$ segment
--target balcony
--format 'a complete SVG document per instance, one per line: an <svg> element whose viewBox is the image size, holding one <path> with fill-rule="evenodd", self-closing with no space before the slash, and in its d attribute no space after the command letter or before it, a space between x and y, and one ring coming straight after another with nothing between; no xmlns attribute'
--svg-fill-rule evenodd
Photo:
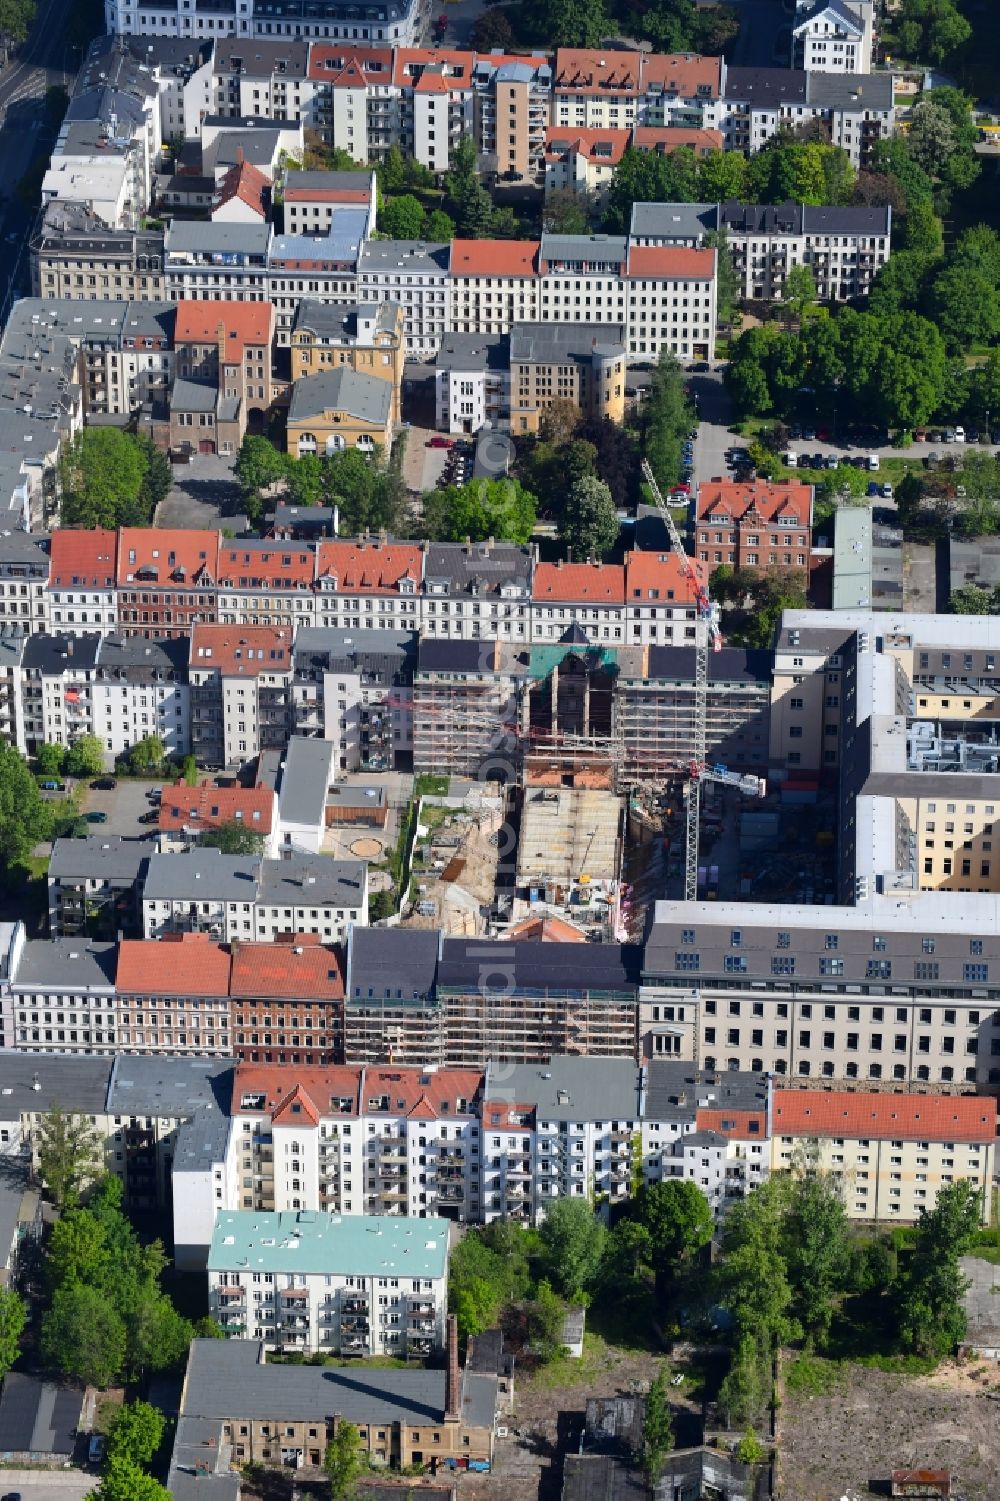
<svg viewBox="0 0 1000 1501"><path fill-rule="evenodd" d="M411 1314L433 1314L435 1310L434 1300L420 1294L409 1294L406 1298L407 1306Z"/></svg>
<svg viewBox="0 0 1000 1501"><path fill-rule="evenodd" d="M242 1287L230 1287L224 1286L216 1289L217 1297L224 1303L230 1303L237 1300L245 1300L247 1290Z"/></svg>
<svg viewBox="0 0 1000 1501"><path fill-rule="evenodd" d="M287 1301L302 1302L308 1300L308 1291L306 1287L294 1287L279 1290L279 1296L282 1301Z"/></svg>
<svg viewBox="0 0 1000 1501"><path fill-rule="evenodd" d="M341 1306L344 1313L359 1314L367 1315L369 1305L367 1297L362 1297L350 1296L342 1300Z"/></svg>

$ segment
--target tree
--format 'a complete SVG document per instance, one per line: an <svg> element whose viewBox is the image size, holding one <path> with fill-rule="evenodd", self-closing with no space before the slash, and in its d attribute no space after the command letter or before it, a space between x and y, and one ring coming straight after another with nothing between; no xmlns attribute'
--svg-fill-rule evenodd
<svg viewBox="0 0 1000 1501"><path fill-rule="evenodd" d="M107 1467L96 1488L88 1494L87 1501L171 1501L170 1493L152 1476L144 1472L135 1461L124 1455L119 1455L109 1459Z"/></svg>
<svg viewBox="0 0 1000 1501"><path fill-rule="evenodd" d="M53 1290L74 1285L100 1286L110 1274L111 1258L105 1226L88 1210L71 1207L64 1210L52 1228L46 1253L46 1276L49 1287Z"/></svg>
<svg viewBox="0 0 1000 1501"><path fill-rule="evenodd" d="M101 740L93 735L81 735L73 742L67 754L65 768L68 775L80 778L85 778L98 775L104 770L105 758L104 746Z"/></svg>
<svg viewBox="0 0 1000 1501"><path fill-rule="evenodd" d="M390 199L384 204L379 216L379 230L391 239L406 240L418 240L422 237L425 215L424 208L419 199L409 193Z"/></svg>
<svg viewBox="0 0 1000 1501"><path fill-rule="evenodd" d="M38 746L35 756L36 765L39 773L46 778L58 778L63 774L66 760L66 751L64 747L57 744L46 742Z"/></svg>
<svg viewBox="0 0 1000 1501"><path fill-rule="evenodd" d="M192 753L184 757L181 763L181 773L185 784L190 787L197 787L198 779L198 772L196 759Z"/></svg>
<svg viewBox="0 0 1000 1501"><path fill-rule="evenodd" d="M661 1477L667 1455L674 1446L674 1434L668 1399L665 1372L661 1366L651 1384L646 1398L642 1440L642 1468L648 1486L654 1488Z"/></svg>
<svg viewBox="0 0 1000 1501"><path fill-rule="evenodd" d="M525 1306L528 1339L536 1356L543 1362L554 1359L565 1347L562 1337L566 1314L565 1305L554 1291L549 1281L543 1278L537 1286L534 1297Z"/></svg>
<svg viewBox="0 0 1000 1501"><path fill-rule="evenodd" d="M114 529L121 525L148 525L152 509L141 500L147 469L143 451L134 437L116 428L102 427L85 427L77 433L60 458L57 471L61 498L61 518L63 526L90 529L102 527Z"/></svg>
<svg viewBox="0 0 1000 1501"><path fill-rule="evenodd" d="M44 800L25 760L13 746L0 741L0 864L9 868L23 861L38 842L50 836L52 822L52 810Z"/></svg>
<svg viewBox="0 0 1000 1501"><path fill-rule="evenodd" d="M479 179L476 147L471 135L462 135L451 154L451 165L446 178L446 188L449 200L454 209L454 216L460 235L469 238L481 238L488 234L494 209L489 196Z"/></svg>
<svg viewBox="0 0 1000 1501"><path fill-rule="evenodd" d="M749 172L747 158L739 152L712 150L701 157L698 164L699 201L708 203L723 202L730 200L745 201L747 196Z"/></svg>
<svg viewBox="0 0 1000 1501"><path fill-rule="evenodd" d="M848 1221L841 1194L834 1180L826 1175L810 1171L792 1183L783 1224L783 1248L790 1282L794 1290L792 1313L803 1329L808 1347L825 1344L838 1298L845 1289L849 1268L849 1246Z"/></svg>
<svg viewBox="0 0 1000 1501"><path fill-rule="evenodd" d="M607 1235L606 1227L596 1215L590 1202L583 1198L561 1198L548 1207L540 1231L545 1266L551 1282L568 1298L575 1300L595 1283L601 1263Z"/></svg>
<svg viewBox="0 0 1000 1501"><path fill-rule="evenodd" d="M331 1501L349 1501L364 1466L364 1458L359 1430L355 1425L341 1418L336 1420L335 1432L327 1447L324 1464L324 1468L330 1482Z"/></svg>
<svg viewBox="0 0 1000 1501"><path fill-rule="evenodd" d="M510 21L502 10L491 8L480 13L473 26L470 36L470 44L476 52L487 53L494 48L498 48L505 52L514 44L514 33Z"/></svg>
<svg viewBox="0 0 1000 1501"><path fill-rule="evenodd" d="M642 447L660 488L665 494L677 484L681 476L683 443L695 424L695 412L685 390L683 373L678 360L665 348L659 357L642 410Z"/></svg>
<svg viewBox="0 0 1000 1501"><path fill-rule="evenodd" d="M992 592L977 585L969 583L952 592L949 601L949 611L956 614L969 615L987 615L993 613L994 596Z"/></svg>
<svg viewBox="0 0 1000 1501"><path fill-rule="evenodd" d="M21 1298L12 1288L0 1288L0 1379L6 1376L17 1360L20 1353L20 1338L26 1322L26 1310Z"/></svg>
<svg viewBox="0 0 1000 1501"><path fill-rule="evenodd" d="M659 1280L672 1275L680 1263L691 1260L701 1248L710 1241L713 1227L712 1213L707 1200L696 1183L690 1180L670 1179L643 1187L635 1204L635 1215L649 1235L652 1264Z"/></svg>
<svg viewBox="0 0 1000 1501"><path fill-rule="evenodd" d="M767 1456L767 1449L751 1428L747 1428L746 1432L736 1447L735 1456L742 1464L758 1464L763 1462Z"/></svg>
<svg viewBox="0 0 1000 1501"><path fill-rule="evenodd" d="M607 34L608 20L601 0L551 0L545 8L548 41L554 47L595 48L600 46L602 37Z"/></svg>
<svg viewBox="0 0 1000 1501"><path fill-rule="evenodd" d="M921 99L912 109L910 128L907 135L907 146L912 159L933 178L939 176L956 148L954 123L947 109L938 102L936 96Z"/></svg>
<svg viewBox="0 0 1000 1501"><path fill-rule="evenodd" d="M728 1371L721 1384L718 1396L718 1405L728 1428L746 1427L754 1423L763 1407L770 1387L770 1368L768 1352L762 1350L758 1340L751 1334L744 1334L738 1339Z"/></svg>
<svg viewBox="0 0 1000 1501"><path fill-rule="evenodd" d="M109 1462L121 1456L140 1466L149 1464L162 1442L164 1430L164 1420L160 1411L148 1403L140 1400L125 1404L118 1409L111 1431L108 1452Z"/></svg>
<svg viewBox="0 0 1000 1501"><path fill-rule="evenodd" d="M653 1239L646 1226L632 1219L621 1219L609 1233L602 1270L602 1277L607 1279L611 1286L618 1287L624 1281L636 1278L644 1268L651 1266L653 1259Z"/></svg>
<svg viewBox="0 0 1000 1501"><path fill-rule="evenodd" d="M137 775L156 771L161 768L165 759L165 748L163 740L155 733L143 737L127 752L125 758L131 771Z"/></svg>
<svg viewBox="0 0 1000 1501"><path fill-rule="evenodd" d="M922 1209L916 1228L915 1246L900 1281L898 1318L903 1345L918 1354L940 1356L950 1353L964 1336L967 1322L962 1300L968 1284L959 1266L959 1258L967 1252L982 1219L982 1190L966 1179L941 1187L933 1210Z"/></svg>
<svg viewBox="0 0 1000 1501"><path fill-rule="evenodd" d="M741 283L735 265L727 231L722 230L706 232L705 245L717 249L716 292L716 309L717 319L720 324L730 324L740 295ZM739 153L728 154L739 157Z"/></svg>
<svg viewBox="0 0 1000 1501"><path fill-rule="evenodd" d="M96 1288L80 1284L72 1284L55 1292L49 1311L43 1317L41 1331L41 1352L48 1366L64 1377L99 1387L109 1386L119 1377L125 1361L126 1329L121 1316L105 1295Z"/></svg>
<svg viewBox="0 0 1000 1501"><path fill-rule="evenodd" d="M783 298L792 318L801 321L807 307L815 303L818 294L814 277L811 268L804 264L796 264L791 267L785 280Z"/></svg>
<svg viewBox="0 0 1000 1501"><path fill-rule="evenodd" d="M241 820L234 819L226 822L207 832L201 839L202 846L208 846L216 848L228 855L255 855L264 853L265 837Z"/></svg>
<svg viewBox="0 0 1000 1501"><path fill-rule="evenodd" d="M548 195L545 201L542 221L544 230L551 233L574 234L588 234L590 229L590 217L587 210L587 200L572 188L560 188Z"/></svg>
<svg viewBox="0 0 1000 1501"><path fill-rule="evenodd" d="M26 40L36 13L36 6L33 0L0 0L0 35L13 43L20 43Z"/></svg>
<svg viewBox="0 0 1000 1501"><path fill-rule="evenodd" d="M899 232L899 249L919 253L926 260L938 260L944 252L943 224L930 201L918 201L910 207L902 220Z"/></svg>
<svg viewBox="0 0 1000 1501"><path fill-rule="evenodd" d="M102 1167L102 1144L100 1138L85 1116L65 1112L55 1103L44 1115L37 1126L36 1146L40 1177L56 1209L61 1211L77 1203L82 1192L97 1179Z"/></svg>
<svg viewBox="0 0 1000 1501"><path fill-rule="evenodd" d="M558 523L559 536L577 560L601 559L618 541L620 526L609 487L595 477L586 476L577 481L568 495L564 511Z"/></svg>
<svg viewBox="0 0 1000 1501"><path fill-rule="evenodd" d="M243 440L235 462L233 471L249 516L253 519L261 514L265 497L286 478L289 466L288 456L279 452L267 438L248 434Z"/></svg>
<svg viewBox="0 0 1000 1501"><path fill-rule="evenodd" d="M638 457L635 437L628 429L606 417L589 420L581 431L583 440L594 450L593 469L597 476L609 486L616 508L623 508L634 502L638 481Z"/></svg>
<svg viewBox="0 0 1000 1501"><path fill-rule="evenodd" d="M558 445L568 444L581 425L581 415L578 405L568 397L555 397L542 413L539 424L539 435L542 441Z"/></svg>
<svg viewBox="0 0 1000 1501"><path fill-rule="evenodd" d="M439 208L430 212L427 216L422 236L430 243L448 243L454 238L456 230L455 222L447 213Z"/></svg>
<svg viewBox="0 0 1000 1501"><path fill-rule="evenodd" d="M894 19L893 27L902 55L911 60L940 64L972 35L971 25L956 7L953 0L901 0Z"/></svg>
<svg viewBox="0 0 1000 1501"><path fill-rule="evenodd" d="M152 441L143 435L136 439L144 469L141 491L141 498L149 518L152 519L157 505L169 494L173 484L173 473L168 457L156 447Z"/></svg>
<svg viewBox="0 0 1000 1501"><path fill-rule="evenodd" d="M732 1316L738 1337L750 1336L766 1349L789 1338L796 1329L791 1314L792 1290L782 1249L783 1216L787 1182L773 1176L732 1207L725 1225L722 1258L718 1268L720 1300Z"/></svg>
<svg viewBox="0 0 1000 1501"><path fill-rule="evenodd" d="M946 266L936 277L930 289L928 313L941 334L949 353L959 354L974 344L990 343L1000 331L1000 297L992 280L975 266L964 263L955 263Z"/></svg>
<svg viewBox="0 0 1000 1501"><path fill-rule="evenodd" d="M423 498L423 519L420 525L420 534L433 540L460 541L467 537L474 541L484 541L491 538L525 544L533 533L536 517L535 498L514 479L505 478L495 480L477 479L464 485L448 486L425 494Z"/></svg>

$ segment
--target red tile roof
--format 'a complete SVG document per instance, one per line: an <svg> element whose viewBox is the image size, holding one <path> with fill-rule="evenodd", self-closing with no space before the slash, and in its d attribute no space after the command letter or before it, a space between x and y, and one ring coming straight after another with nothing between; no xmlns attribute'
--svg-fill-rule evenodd
<svg viewBox="0 0 1000 1501"><path fill-rule="evenodd" d="M234 998L284 999L318 1001L342 1000L344 993L342 964L337 951L318 942L314 935L295 935L291 942L257 943L234 943L232 955L231 994Z"/></svg>
<svg viewBox="0 0 1000 1501"><path fill-rule="evenodd" d="M721 92L722 62L721 57L682 53L643 54L641 65L641 89L647 92L652 84L660 84L668 96L676 94L681 97L719 97ZM699 93L699 89L707 89L708 93Z"/></svg>
<svg viewBox="0 0 1000 1501"><path fill-rule="evenodd" d="M315 573L315 549L307 543L276 541L264 546L256 544L245 546L224 541L220 548L218 567L218 583L233 587L296 589L311 588Z"/></svg>
<svg viewBox="0 0 1000 1501"><path fill-rule="evenodd" d="M583 601L595 603L625 604L625 570L622 565L602 563L540 563L534 570L533 599L572 602Z"/></svg>
<svg viewBox="0 0 1000 1501"><path fill-rule="evenodd" d="M368 83L388 84L392 75L393 52L391 48L352 47L334 43L330 44L316 42L310 45L307 77L315 81L362 88Z"/></svg>
<svg viewBox="0 0 1000 1501"><path fill-rule="evenodd" d="M210 940L207 934L191 933L169 936L159 940L123 940L118 947L116 987L121 994L197 997L202 996L217 998L229 996L230 956L227 947Z"/></svg>
<svg viewBox="0 0 1000 1501"><path fill-rule="evenodd" d="M200 299L181 299L176 306L175 345L217 343L223 330L226 337L227 354L239 352L240 359L245 345L269 345L273 338L275 318L273 305L269 302L211 301Z"/></svg>
<svg viewBox="0 0 1000 1501"><path fill-rule="evenodd" d="M317 572L317 578L335 577L339 593L382 594L398 593L400 581L410 577L418 587L422 577L422 553L419 545L397 542L365 541L327 541L320 542Z"/></svg>
<svg viewBox="0 0 1000 1501"><path fill-rule="evenodd" d="M464 277L473 276L515 277L527 278L536 275L539 241L522 241L487 239L478 241L457 239L452 242L449 270L452 276Z"/></svg>
<svg viewBox="0 0 1000 1501"><path fill-rule="evenodd" d="M627 272L628 277L658 280L711 280L714 274L716 251L712 249L695 249L677 246L644 247L631 245L628 251Z"/></svg>
<svg viewBox="0 0 1000 1501"><path fill-rule="evenodd" d="M421 48L404 48L396 47L394 55L393 82L397 87L406 87L414 84L414 70L420 72L430 67L445 67L449 75L447 81L449 90L471 89L472 83L472 73L476 55L470 51Z"/></svg>
<svg viewBox="0 0 1000 1501"><path fill-rule="evenodd" d="M110 588L114 587L117 540L117 533L104 529L86 530L58 529L51 534L48 588L86 587L91 588Z"/></svg>
<svg viewBox="0 0 1000 1501"><path fill-rule="evenodd" d="M589 162L612 167L620 161L629 142L630 131L624 128L584 129L549 126L546 131L545 160L552 162L559 161L572 154L584 156Z"/></svg>
<svg viewBox="0 0 1000 1501"><path fill-rule="evenodd" d="M748 483L716 480L699 485L696 502L696 520L742 519L753 516L766 523L781 517L793 518L798 526L807 527L811 524L813 490L811 485L797 481L772 482L758 480Z"/></svg>
<svg viewBox="0 0 1000 1501"><path fill-rule="evenodd" d="M294 1083L272 1114L272 1124L302 1126L304 1115L311 1126L318 1126L321 1112L308 1093L299 1083Z"/></svg>
<svg viewBox="0 0 1000 1501"><path fill-rule="evenodd" d="M266 1065L240 1062L236 1067L233 1091L233 1114L242 1109L260 1109L267 1113L277 1112L298 1084L304 1090L312 1107L320 1114L358 1117L357 1103L362 1070L358 1067L336 1066ZM340 1102L344 1099L351 1099L350 1111L341 1111ZM242 1103L251 1099L263 1101L259 1107Z"/></svg>
<svg viewBox="0 0 1000 1501"><path fill-rule="evenodd" d="M286 183L284 198L285 204L306 203L322 203L334 205L353 204L369 204L371 197L368 179L358 173L359 180L364 184L361 188L329 187L312 187L308 188L290 187Z"/></svg>
<svg viewBox="0 0 1000 1501"><path fill-rule="evenodd" d="M239 159L225 174L218 186L212 211L234 200L238 200L250 208L262 219L266 219L271 185L271 180L253 164Z"/></svg>
<svg viewBox="0 0 1000 1501"><path fill-rule="evenodd" d="M624 95L638 92L640 53L606 49L560 48L556 51L554 80L556 92Z"/></svg>
<svg viewBox="0 0 1000 1501"><path fill-rule="evenodd" d="M556 916L547 915L536 917L529 917L505 931L505 937L512 941L531 941L573 943L588 942L587 934L572 924Z"/></svg>
<svg viewBox="0 0 1000 1501"><path fill-rule="evenodd" d="M209 830L238 819L254 832L266 835L271 832L275 798L273 791L266 787L217 787L207 781L196 787L189 787L183 782L163 788L159 810L159 831L164 832L180 832L186 829Z"/></svg>
<svg viewBox="0 0 1000 1501"><path fill-rule="evenodd" d="M266 672L284 672L290 670L293 634L291 627L263 627L196 623L192 630L189 671L216 669L224 674L254 677Z"/></svg>
<svg viewBox="0 0 1000 1501"><path fill-rule="evenodd" d="M766 1113L762 1111L745 1111L696 1108L696 1125L698 1130L706 1130L715 1132L727 1137L741 1140L749 1138L763 1140L767 1137Z"/></svg>
<svg viewBox="0 0 1000 1501"><path fill-rule="evenodd" d="M720 130L708 128L692 128L672 126L635 127L630 138L634 149L658 151L667 154L683 146L693 147L697 155L706 155L710 150L724 150L724 135Z"/></svg>
<svg viewBox="0 0 1000 1501"><path fill-rule="evenodd" d="M635 551L627 554L625 560L625 588L627 601L662 602L690 605L696 603L697 593L688 571L693 570L697 578L706 584L708 576L708 568L704 563L690 558L683 560L674 552Z"/></svg>
<svg viewBox="0 0 1000 1501"><path fill-rule="evenodd" d="M214 530L121 528L119 532L116 576L118 585L140 583L160 588L187 589L212 583L216 579L220 533Z"/></svg>
<svg viewBox="0 0 1000 1501"><path fill-rule="evenodd" d="M458 1100L464 1100L468 1108L481 1092L485 1078L480 1070L454 1068L427 1072L417 1068L398 1068L368 1065L365 1070L362 1109L367 1112L372 1106L372 1101L388 1097L388 1114L409 1114L417 1112L427 1118L453 1117L458 1114Z"/></svg>
<svg viewBox="0 0 1000 1501"><path fill-rule="evenodd" d="M845 1138L991 1142L997 1135L997 1102L985 1097L778 1089L774 1094L772 1135Z"/></svg>

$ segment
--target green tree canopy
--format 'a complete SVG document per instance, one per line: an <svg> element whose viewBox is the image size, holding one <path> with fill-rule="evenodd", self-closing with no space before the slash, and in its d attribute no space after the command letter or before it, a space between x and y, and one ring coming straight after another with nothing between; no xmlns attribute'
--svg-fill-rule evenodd
<svg viewBox="0 0 1000 1501"><path fill-rule="evenodd" d="M574 560L600 559L613 548L618 539L620 526L610 488L594 476L584 476L575 482L567 497L558 525L559 537L571 549Z"/></svg>
<svg viewBox="0 0 1000 1501"><path fill-rule="evenodd" d="M67 753L65 767L67 774L74 777L83 778L99 775L104 769L105 759L104 743L95 735L81 735L74 740Z"/></svg>
<svg viewBox="0 0 1000 1501"><path fill-rule="evenodd" d="M659 357L642 411L642 448L661 490L666 495L681 478L683 445L688 434L695 426L695 410L685 391L684 376L677 358L665 348Z"/></svg>
<svg viewBox="0 0 1000 1501"><path fill-rule="evenodd" d="M802 1327L808 1345L823 1344L828 1334L837 1303L847 1281L849 1266L849 1242L848 1221L841 1193L835 1181L827 1175L809 1172L791 1182L783 1224L783 1247L790 1280L795 1292L792 1305L793 1316Z"/></svg>
<svg viewBox="0 0 1000 1501"><path fill-rule="evenodd" d="M125 1457L140 1466L149 1464L159 1448L164 1435L164 1419L160 1410L144 1401L133 1401L119 1408L111 1429L108 1453L110 1462L119 1457Z"/></svg>
<svg viewBox="0 0 1000 1501"><path fill-rule="evenodd" d="M56 1208L62 1210L77 1203L81 1195L98 1177L102 1169L102 1145L100 1137L85 1116L63 1111L58 1104L54 1104L42 1117L37 1127L36 1146L40 1177Z"/></svg>
<svg viewBox="0 0 1000 1501"><path fill-rule="evenodd" d="M0 863L7 867L18 864L28 856L36 843L49 837L52 825L52 810L43 798L25 760L13 746L0 741Z"/></svg>
<svg viewBox="0 0 1000 1501"><path fill-rule="evenodd" d="M674 1433L668 1398L668 1391L665 1372L661 1364L651 1384L646 1400L642 1440L642 1468L648 1485L653 1489L661 1477L667 1456L674 1444Z"/></svg>
<svg viewBox="0 0 1000 1501"><path fill-rule="evenodd" d="M105 1472L97 1486L87 1497L87 1501L171 1501L170 1493L152 1476L144 1472L137 1463L126 1455L120 1454L109 1459Z"/></svg>
<svg viewBox="0 0 1000 1501"><path fill-rule="evenodd" d="M332 1501L348 1501L353 1494L358 1480L364 1467L364 1453L358 1428L342 1418L337 1418L334 1434L327 1447L324 1466L329 1482Z"/></svg>
<svg viewBox="0 0 1000 1501"><path fill-rule="evenodd" d="M265 837L242 820L234 819L206 832L201 839L201 845L216 848L228 855L255 855L264 853Z"/></svg>
<svg viewBox="0 0 1000 1501"><path fill-rule="evenodd" d="M38 771L45 778L57 778L63 775L65 769L66 753L66 748L56 743L45 742L38 746L35 755L35 759Z"/></svg>
<svg viewBox="0 0 1000 1501"><path fill-rule="evenodd" d="M20 1352L20 1341L26 1320L25 1306L21 1298L15 1290L8 1287L0 1288L0 1379L6 1376L18 1359Z"/></svg>
<svg viewBox="0 0 1000 1501"><path fill-rule="evenodd" d="M124 1366L126 1345L125 1325L119 1312L98 1288L77 1283L72 1283L55 1291L50 1309L43 1316L41 1332L41 1352L48 1366L63 1376L102 1388L111 1385L119 1376Z"/></svg>
<svg viewBox="0 0 1000 1501"><path fill-rule="evenodd" d="M280 453L267 438L249 434L243 439L234 466L234 474L250 519L260 518L266 496L287 477L289 461L287 455Z"/></svg>
<svg viewBox="0 0 1000 1501"><path fill-rule="evenodd" d="M900 0L894 14L890 12L892 28L900 50L906 59L918 62L940 64L972 35L971 25L952 0Z"/></svg>
<svg viewBox="0 0 1000 1501"><path fill-rule="evenodd" d="M634 1204L635 1217L648 1233L652 1265L660 1277L672 1275L681 1263L689 1260L711 1239L713 1224L712 1214L708 1202L698 1186L692 1180L671 1178L660 1182L643 1186Z"/></svg>
<svg viewBox="0 0 1000 1501"><path fill-rule="evenodd" d="M942 1357L952 1351L967 1331L963 1299L967 1284L958 1261L967 1252L981 1220L983 1191L967 1179L941 1187L933 1210L921 1210L914 1248L901 1277L899 1293L899 1329L905 1346L918 1354Z"/></svg>
<svg viewBox="0 0 1000 1501"><path fill-rule="evenodd" d="M124 757L131 771L137 775L159 771L163 766L166 754L163 740L159 735L151 734L143 737L131 747Z"/></svg>
<svg viewBox="0 0 1000 1501"><path fill-rule="evenodd" d="M420 200L411 194L406 194L387 200L379 215L378 222L379 230L391 239L410 240L418 240L422 236L425 216L424 208Z"/></svg>
<svg viewBox="0 0 1000 1501"><path fill-rule="evenodd" d="M962 586L952 592L949 601L949 612L966 615L987 615L993 613L993 592L975 584L970 583Z"/></svg>
<svg viewBox="0 0 1000 1501"><path fill-rule="evenodd" d="M467 537L474 541L483 541L491 538L525 544L532 535L536 518L535 497L515 479L502 478L497 480L475 479L464 485L447 486L425 494L422 501L423 517L419 527L420 535L439 541L461 541Z"/></svg>
<svg viewBox="0 0 1000 1501"><path fill-rule="evenodd" d="M593 1285L600 1269L607 1233L605 1225L598 1217L589 1201L582 1198L560 1198L548 1206L540 1231L544 1260L549 1279L555 1287L570 1299L576 1299Z"/></svg>
<svg viewBox="0 0 1000 1501"><path fill-rule="evenodd" d="M154 463L150 444L116 428L84 427L63 451L58 464L62 525L74 528L116 528L120 526L145 526L151 523L154 498L162 498L162 468L158 461ZM170 482L167 465L167 487Z"/></svg>

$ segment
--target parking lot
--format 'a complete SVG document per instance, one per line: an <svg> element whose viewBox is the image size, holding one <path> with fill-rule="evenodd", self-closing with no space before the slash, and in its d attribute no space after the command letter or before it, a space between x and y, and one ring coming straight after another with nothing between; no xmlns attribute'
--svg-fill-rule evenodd
<svg viewBox="0 0 1000 1501"><path fill-rule="evenodd" d="M5 1496L13 1492L19 1492L24 1501L81 1501L93 1491L97 1476L76 1471L55 1471L49 1474L35 1470L13 1470L0 1470L0 1496Z"/></svg>
<svg viewBox="0 0 1000 1501"><path fill-rule="evenodd" d="M119 779L115 790L97 790L85 783L81 807L84 814L98 811L106 813L108 822L91 825L90 832L94 834L106 833L130 837L147 837L155 833L155 822L144 825L138 820L154 808L154 804L146 795L150 788L163 785L161 781Z"/></svg>
<svg viewBox="0 0 1000 1501"><path fill-rule="evenodd" d="M189 464L174 464L173 469L174 482L172 489L157 508L155 524L162 528L194 528L229 529L238 534L248 529L248 520L242 509L239 489L232 471L232 459L213 455L194 454Z"/></svg>

